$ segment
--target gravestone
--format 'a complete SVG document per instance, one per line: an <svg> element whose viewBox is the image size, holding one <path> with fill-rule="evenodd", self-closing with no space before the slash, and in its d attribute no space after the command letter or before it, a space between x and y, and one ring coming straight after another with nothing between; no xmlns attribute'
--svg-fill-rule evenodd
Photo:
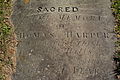
<svg viewBox="0 0 120 80"><path fill-rule="evenodd" d="M111 4L109 0L28 0L28 2L23 2L26 0L16 0L14 4L13 13L11 18L13 23L14 24L16 33L19 44L17 47L17 54L16 52L17 61L16 72L12 75L12 80L115 80L114 75L113 55L114 51L114 47L113 26L114 26L112 14L110 7L110 3Z"/></svg>

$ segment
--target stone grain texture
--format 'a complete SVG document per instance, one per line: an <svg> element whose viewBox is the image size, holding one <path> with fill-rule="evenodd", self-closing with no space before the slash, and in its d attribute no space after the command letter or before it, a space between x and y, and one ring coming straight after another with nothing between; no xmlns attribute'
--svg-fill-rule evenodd
<svg viewBox="0 0 120 80"><path fill-rule="evenodd" d="M13 13L12 17L11 18L16 30L17 38L19 42L19 44L17 50L17 65L16 72L12 75L12 80L115 80L114 75L115 75L113 71L114 69L113 57L114 51L114 41L113 26L114 26L112 14L110 7L111 4L109 0L29 0L29 2L24 4L24 0L16 0L14 4ZM62 12L57 12L59 7L65 8L66 7L70 7L70 12L65 12L65 10ZM55 7L55 12L46 12L50 7ZM47 7L44 11L44 12L40 12L37 7L41 7L43 8ZM72 12L72 7L76 7L78 8L78 12Z"/></svg>

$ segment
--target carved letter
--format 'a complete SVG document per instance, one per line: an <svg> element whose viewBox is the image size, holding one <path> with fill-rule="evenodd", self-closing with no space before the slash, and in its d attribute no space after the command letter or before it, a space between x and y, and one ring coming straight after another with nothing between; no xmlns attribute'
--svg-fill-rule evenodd
<svg viewBox="0 0 120 80"><path fill-rule="evenodd" d="M73 12L77 12L78 10L78 8L77 7L73 7Z"/></svg>

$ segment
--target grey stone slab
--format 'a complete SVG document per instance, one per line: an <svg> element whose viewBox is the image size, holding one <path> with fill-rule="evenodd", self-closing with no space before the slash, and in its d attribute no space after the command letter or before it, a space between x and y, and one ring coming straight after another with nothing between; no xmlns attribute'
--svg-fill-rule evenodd
<svg viewBox="0 0 120 80"><path fill-rule="evenodd" d="M21 0L16 0L14 4L13 13L12 17L11 18L16 30L17 38L19 40L19 44L17 50L17 64L16 73L13 74L12 80L115 80L114 75L114 65L113 61L114 47L113 25L114 26L112 14L110 7L110 3L111 4L109 0L30 0L30 2L26 4Z"/></svg>

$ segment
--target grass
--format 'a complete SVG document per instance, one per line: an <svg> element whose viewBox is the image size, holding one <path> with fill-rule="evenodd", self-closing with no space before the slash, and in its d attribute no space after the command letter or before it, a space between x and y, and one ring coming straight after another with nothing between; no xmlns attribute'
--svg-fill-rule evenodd
<svg viewBox="0 0 120 80"><path fill-rule="evenodd" d="M112 8L113 14L115 18L116 23L115 26L114 31L116 35L117 39L117 41L115 43L116 50L114 58L115 64L116 62L116 69L115 70L116 76L119 80L120 78L120 0L113 0L112 3Z"/></svg>
<svg viewBox="0 0 120 80"><path fill-rule="evenodd" d="M12 0L0 0L0 80L10 80L10 76L13 72L15 68L15 46L16 42L14 33L13 28L13 26L10 21L10 18L12 10Z"/></svg>

